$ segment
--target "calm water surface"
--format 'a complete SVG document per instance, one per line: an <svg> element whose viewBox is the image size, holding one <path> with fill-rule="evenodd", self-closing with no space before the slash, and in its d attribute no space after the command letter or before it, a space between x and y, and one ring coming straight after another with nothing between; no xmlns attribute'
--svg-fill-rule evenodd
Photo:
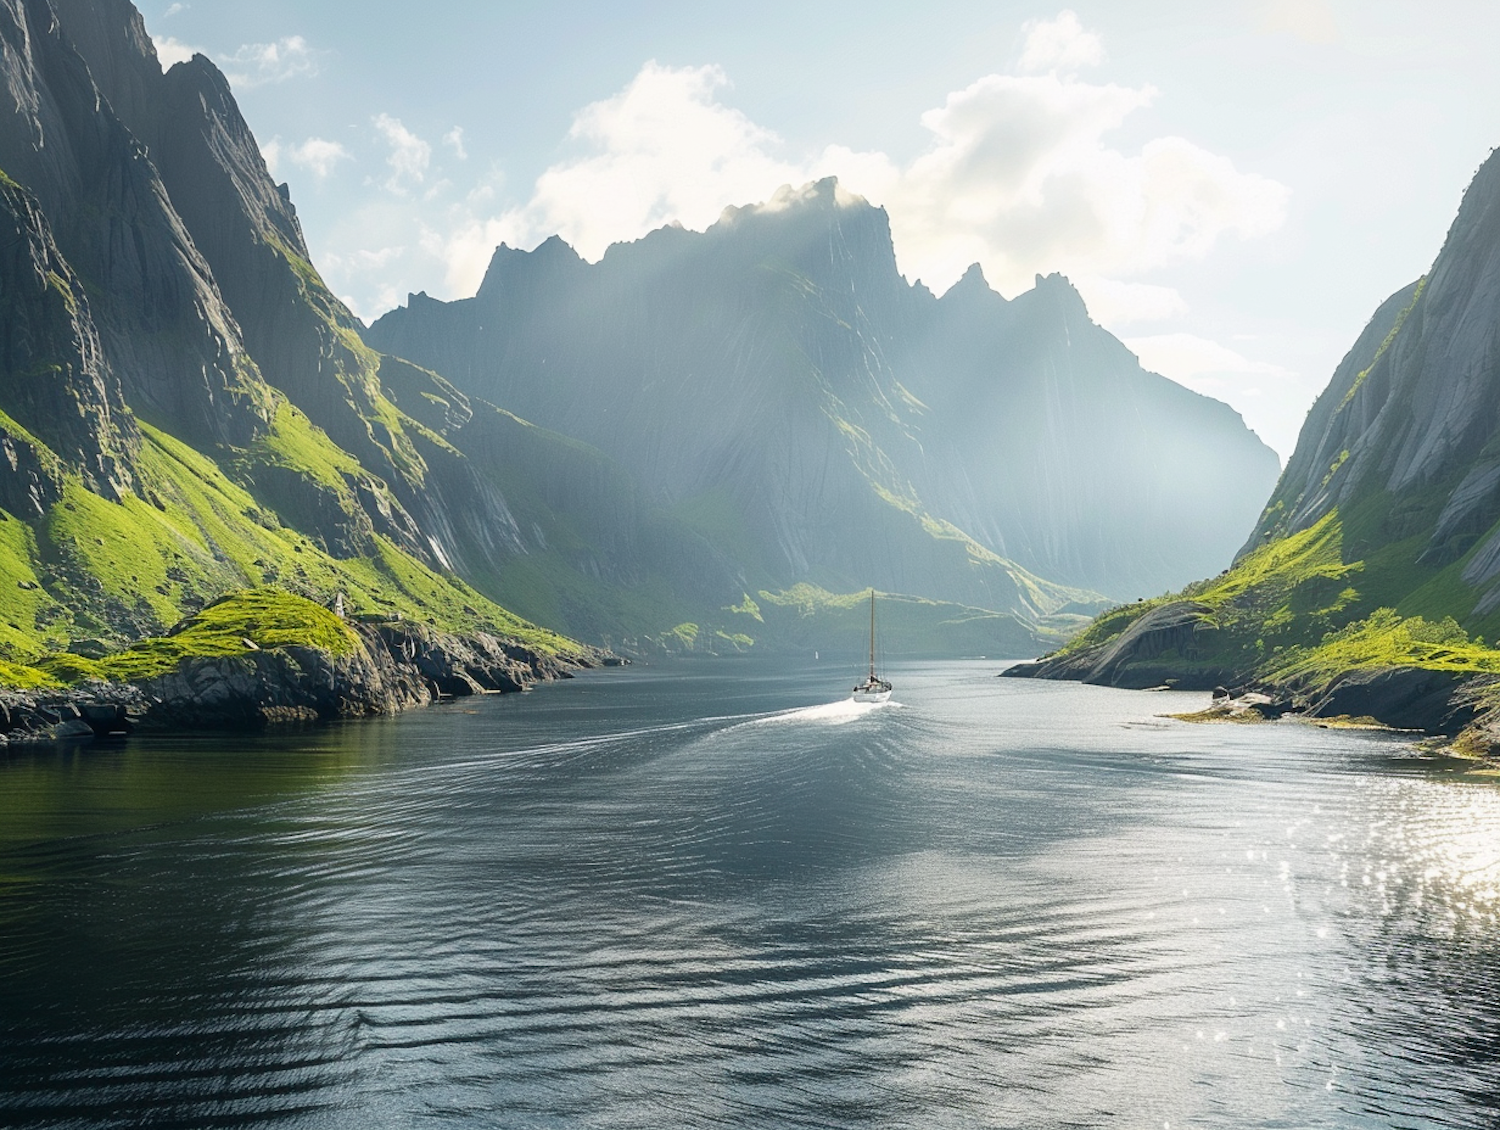
<svg viewBox="0 0 1500 1130"><path fill-rule="evenodd" d="M1155 717L1204 698L994 679L995 665L976 661L895 668L898 702L877 708L834 702L851 677L829 665L793 670L727 661L595 674L525 695L453 704L396 719L264 739L139 740L118 748L0 757L0 1124L40 1126L573 1127L1490 1127L1500 1119L1500 786L1468 780L1395 740L1297 726L1195 727Z"/></svg>

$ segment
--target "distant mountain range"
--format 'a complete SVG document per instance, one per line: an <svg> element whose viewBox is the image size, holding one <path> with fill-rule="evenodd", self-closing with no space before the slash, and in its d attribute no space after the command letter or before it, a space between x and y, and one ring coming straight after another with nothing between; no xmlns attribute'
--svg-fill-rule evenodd
<svg viewBox="0 0 1500 1130"><path fill-rule="evenodd" d="M727 214L706 234L666 228L588 265L555 238L529 254L500 247L476 297L446 304L419 295L366 330L321 281L285 185L276 185L221 73L202 55L163 72L139 14L127 0L11 0L0 8L0 53L8 89L0 119L0 653L20 663L65 648L105 651L167 627L232 588L272 585L368 615L396 615L523 636L542 625L627 651L814 647L858 634L856 593L872 586L889 593L893 650L1022 654L1062 634L1109 598L1148 595L1226 563L1276 474L1276 460L1230 409L1152 374L1089 317L1075 290L1057 275L1008 303L974 270L941 299L898 275L885 214L825 181Z"/></svg>
<svg viewBox="0 0 1500 1130"><path fill-rule="evenodd" d="M723 564L723 597L808 583L839 593L867 586L1016 614L1032 624L1066 607L1081 612L1102 597L1153 594L1226 561L1277 473L1276 459L1228 407L1141 369L1135 357L1089 318L1078 292L1061 276L1039 277L1035 289L1009 302L989 288L977 266L941 298L899 276L885 213L827 181L783 192L765 205L731 209L705 234L665 227L588 265L556 237L529 254L501 246L475 298L445 304L420 294L373 324L365 336L373 346L442 373L458 387L603 452L648 499L715 549Z"/></svg>

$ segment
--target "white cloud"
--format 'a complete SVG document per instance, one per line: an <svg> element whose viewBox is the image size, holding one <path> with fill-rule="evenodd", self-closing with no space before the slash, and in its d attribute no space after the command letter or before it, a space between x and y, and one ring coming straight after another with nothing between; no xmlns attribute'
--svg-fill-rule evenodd
<svg viewBox="0 0 1500 1130"><path fill-rule="evenodd" d="M1230 160L1177 137L1156 138L1132 152L1108 144L1108 134L1156 97L1153 88L1090 83L1058 75L986 76L921 116L932 140L926 151L904 166L883 154L831 146L812 158L790 159L779 137L718 100L727 78L717 67L673 69L652 62L619 94L580 110L569 136L585 152L551 167L538 179L530 201L495 217L468 216L453 235L451 286L473 287L472 263L487 262L491 247L464 248L465 240L500 238L523 247L558 232L587 258L597 258L612 241L631 239L673 220L698 230L712 223L726 204L764 200L780 184L798 184L834 173L848 189L888 208L901 269L941 291L978 260L993 284L1010 294L1029 286L1034 273L1060 270L1072 277L1094 279L1097 294L1133 275L1204 255L1226 234L1252 239L1282 224L1288 191L1275 181L1238 170ZM1163 310L1163 296L1154 294L1147 305Z"/></svg>
<svg viewBox="0 0 1500 1130"><path fill-rule="evenodd" d="M279 136L261 146L261 151L271 177L280 176L283 160L308 170L319 180L323 180L331 174L339 161L354 159L342 144L313 136L298 144L292 146L282 142Z"/></svg>
<svg viewBox="0 0 1500 1130"><path fill-rule="evenodd" d="M1127 338L1124 342L1140 359L1144 367L1185 384L1200 376L1230 374L1285 378L1296 375L1282 367L1269 363L1252 360L1216 342L1186 333L1165 334Z"/></svg>
<svg viewBox="0 0 1500 1130"><path fill-rule="evenodd" d="M460 246L466 238L490 238L495 232L514 244L529 245L557 231L584 256L597 259L611 242L634 238L673 220L698 230L711 224L728 204L765 199L779 184L809 179L804 167L773 155L780 144L777 136L717 101L716 92L728 82L718 66L676 69L649 62L625 89L613 97L587 106L576 115L569 137L584 148L585 155L551 166L538 180L530 202L488 222L476 221L459 234L453 254L467 262L487 261L494 245L476 250ZM469 282L467 271L460 268L451 281L457 286Z"/></svg>
<svg viewBox="0 0 1500 1130"><path fill-rule="evenodd" d="M167 8L163 14L163 18L169 18L178 14L187 9L190 5L178 2L174 2Z"/></svg>
<svg viewBox="0 0 1500 1130"><path fill-rule="evenodd" d="M460 126L455 126L442 139L444 144L452 149L460 160L466 160L468 155L464 143L464 129Z"/></svg>
<svg viewBox="0 0 1500 1130"><path fill-rule="evenodd" d="M152 36L152 41L162 68L167 69L180 62L188 62L195 53L203 53L200 49L189 45L170 36Z"/></svg>
<svg viewBox="0 0 1500 1130"><path fill-rule="evenodd" d="M405 193L408 187L422 183L430 166L432 151L431 145L406 128L400 120L382 112L373 119L373 123L390 147L387 163L393 172L384 184L395 193Z"/></svg>
<svg viewBox="0 0 1500 1130"><path fill-rule="evenodd" d="M1098 65L1104 58L1103 42L1099 36L1084 29L1077 15L1071 10L1063 10L1055 19L1048 21L1034 21L1024 26L1028 34L1019 65L1022 72L1029 73L1056 71L1071 73L1083 67Z"/></svg>
<svg viewBox="0 0 1500 1130"><path fill-rule="evenodd" d="M220 61L230 83L239 88L249 88L270 83L279 83L295 77L316 75L318 68L318 53L312 48L301 35L281 38L273 43L245 44Z"/></svg>
<svg viewBox="0 0 1500 1130"><path fill-rule="evenodd" d="M1025 287L1037 271L1061 270L1072 276L1125 277L1207 253L1221 236L1231 232L1247 239L1274 230L1284 219L1287 190L1276 182L1237 170L1229 160L1176 137L1157 138L1133 154L1110 146L1105 139L1129 114L1153 101L1155 90L1086 83L1054 76L995 76L979 80L921 119L934 136L933 146L888 185L851 185L889 207L900 262L938 288L958 278L969 262L980 261L994 285L1009 292Z"/></svg>

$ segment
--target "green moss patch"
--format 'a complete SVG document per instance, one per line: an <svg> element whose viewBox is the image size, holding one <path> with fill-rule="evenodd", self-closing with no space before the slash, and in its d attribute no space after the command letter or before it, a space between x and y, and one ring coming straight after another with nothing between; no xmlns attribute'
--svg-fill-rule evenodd
<svg viewBox="0 0 1500 1130"><path fill-rule="evenodd" d="M1420 617L1403 617L1393 608L1381 608L1368 617L1325 635L1317 646L1288 648L1265 665L1264 674L1273 680L1311 688L1325 686L1340 674L1352 671L1404 667L1472 673L1500 673L1500 652L1473 642L1452 617L1436 622Z"/></svg>
<svg viewBox="0 0 1500 1130"><path fill-rule="evenodd" d="M65 684L91 679L126 681L144 679L171 671L184 659L235 656L255 651L295 646L313 648L335 655L348 654L360 645L358 638L336 614L313 601L279 589L265 588L230 593L181 623L170 635L144 639L117 653L98 660L67 654L46 657L37 664L43 674Z"/></svg>

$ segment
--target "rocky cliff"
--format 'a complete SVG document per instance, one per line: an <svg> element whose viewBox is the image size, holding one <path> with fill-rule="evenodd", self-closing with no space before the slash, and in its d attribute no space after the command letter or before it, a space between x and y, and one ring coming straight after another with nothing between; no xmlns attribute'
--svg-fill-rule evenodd
<svg viewBox="0 0 1500 1130"><path fill-rule="evenodd" d="M424 405L450 393L443 419L426 423L398 408L381 380L388 363L362 342L357 322L320 283L285 188L276 186L220 72L202 56L163 73L138 13L124 0L8 0L0 6L0 62L8 93L0 107L0 608L0 655L7 681L49 683L87 674L69 654L104 655L161 632L227 592L267 585L345 606L351 615L402 616L443 629L487 633L533 651L545 671L555 655L590 662L593 654L514 616L458 576L464 560L480 560L515 529L500 489L443 437L476 416L462 395L430 373L399 365L403 397ZM239 663L276 663L259 654Z"/></svg>
<svg viewBox="0 0 1500 1130"><path fill-rule="evenodd" d="M1500 653L1485 643L1500 636L1500 155L1491 155L1475 176L1430 272L1382 303L1309 413L1294 454L1232 569L1168 598L1118 608L1104 615L1057 656L1017 672L1133 685L1251 683L1288 705L1323 712L1372 714L1397 724L1490 727ZM1157 627L1176 623L1181 638L1166 641Z"/></svg>

